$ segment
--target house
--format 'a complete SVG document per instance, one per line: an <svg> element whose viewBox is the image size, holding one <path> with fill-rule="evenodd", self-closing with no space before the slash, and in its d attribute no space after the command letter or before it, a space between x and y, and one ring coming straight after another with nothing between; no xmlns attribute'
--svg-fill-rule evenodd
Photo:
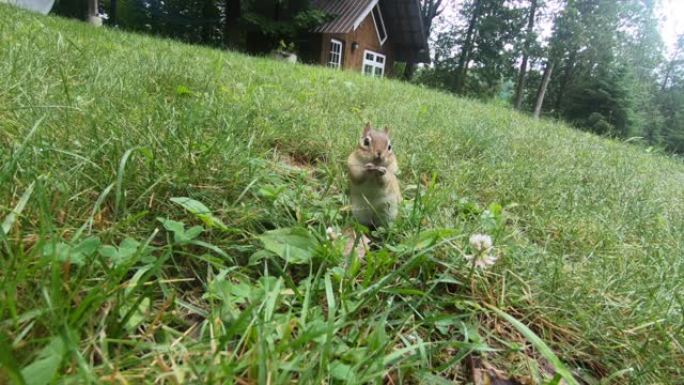
<svg viewBox="0 0 684 385"><path fill-rule="evenodd" d="M406 62L417 63L429 61L427 40L421 19L419 0L312 0L313 6L329 14L333 19L314 29L309 42L309 61L334 68L358 71L371 76L379 76L392 75L395 62Z"/></svg>

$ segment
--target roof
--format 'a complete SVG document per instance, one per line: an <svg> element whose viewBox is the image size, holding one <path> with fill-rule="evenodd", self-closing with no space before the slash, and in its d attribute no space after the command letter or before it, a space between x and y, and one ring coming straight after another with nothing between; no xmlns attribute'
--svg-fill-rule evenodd
<svg viewBox="0 0 684 385"><path fill-rule="evenodd" d="M383 15L383 19L397 51L397 60L401 61L420 62L426 63L430 61L428 49L427 38L424 28L419 0L391 0L387 1L380 1L381 11Z"/></svg>
<svg viewBox="0 0 684 385"><path fill-rule="evenodd" d="M396 49L396 57L398 61L429 62L427 40L422 21L419 0L313 0L311 5L335 17L332 20L314 29L313 32L324 33L348 33L354 31L369 14L375 5L379 3L385 25Z"/></svg>
<svg viewBox="0 0 684 385"><path fill-rule="evenodd" d="M314 29L314 32L327 33L347 33L351 32L357 28L362 20L369 14L372 9L378 2L378 0L313 0L311 5L335 17L334 19Z"/></svg>

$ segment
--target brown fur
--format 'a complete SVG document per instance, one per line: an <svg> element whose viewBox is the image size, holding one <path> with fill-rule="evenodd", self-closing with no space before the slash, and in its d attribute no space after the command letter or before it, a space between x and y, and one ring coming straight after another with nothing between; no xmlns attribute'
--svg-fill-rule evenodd
<svg viewBox="0 0 684 385"><path fill-rule="evenodd" d="M371 128L369 123L364 128L356 150L350 155L347 162L351 181L351 192L352 210L359 222L367 226L374 227L380 225L388 225L396 218L398 211L398 206L402 198L397 176L398 170L397 160L391 147L389 132L387 127L382 131L377 131Z"/></svg>

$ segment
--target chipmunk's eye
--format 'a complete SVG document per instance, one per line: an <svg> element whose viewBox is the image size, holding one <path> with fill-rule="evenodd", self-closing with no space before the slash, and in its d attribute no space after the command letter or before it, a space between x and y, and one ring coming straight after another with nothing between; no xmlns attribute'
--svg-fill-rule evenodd
<svg viewBox="0 0 684 385"><path fill-rule="evenodd" d="M363 141L363 145L367 147L370 146L370 138L366 137L365 137Z"/></svg>
<svg viewBox="0 0 684 385"><path fill-rule="evenodd" d="M390 144L389 143L387 149L390 153L392 150L392 145Z"/></svg>

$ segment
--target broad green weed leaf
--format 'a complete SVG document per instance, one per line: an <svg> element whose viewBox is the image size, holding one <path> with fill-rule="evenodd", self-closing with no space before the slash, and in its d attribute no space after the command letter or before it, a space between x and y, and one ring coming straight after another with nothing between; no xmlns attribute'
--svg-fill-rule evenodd
<svg viewBox="0 0 684 385"><path fill-rule="evenodd" d="M119 251L120 255L124 258L128 258L134 254L138 249L141 243L131 238L125 238L121 243L119 247Z"/></svg>
<svg viewBox="0 0 684 385"><path fill-rule="evenodd" d="M192 240L197 237L204 231L203 227L199 226L194 226L190 228L185 232L185 236L188 241Z"/></svg>
<svg viewBox="0 0 684 385"><path fill-rule="evenodd" d="M99 238L94 236L85 239L72 249L72 254L78 254L80 258L84 258L90 256L96 252L101 243Z"/></svg>
<svg viewBox="0 0 684 385"><path fill-rule="evenodd" d="M180 233L184 232L184 224L181 222L168 219L161 218L157 218L162 224L165 229L171 232L176 233Z"/></svg>
<svg viewBox="0 0 684 385"><path fill-rule="evenodd" d="M60 366L66 351L62 338L58 336L53 336L48 345L42 349L37 358L30 364L22 369L21 372L25 380L27 385L45 385L51 382L58 370Z"/></svg>
<svg viewBox="0 0 684 385"><path fill-rule="evenodd" d="M127 262L135 255L138 250L140 246L140 242L130 238L125 238L120 244L118 248L110 245L101 246L98 251L100 255L110 260L114 266L118 266Z"/></svg>
<svg viewBox="0 0 684 385"><path fill-rule="evenodd" d="M185 197L176 197L169 199L174 203L178 204L192 214L196 216L205 223L206 226L210 228L218 228L222 230L227 230L226 225L221 220L214 216L209 209L202 203L193 199Z"/></svg>
<svg viewBox="0 0 684 385"><path fill-rule="evenodd" d="M108 259L113 260L118 258L118 251L116 247L110 245L106 245L101 247L98 251L100 255Z"/></svg>
<svg viewBox="0 0 684 385"><path fill-rule="evenodd" d="M185 231L185 225L181 222L168 219L161 218L157 218L163 225L165 229L173 233L174 235L174 241L179 244L185 244L189 243L203 232L204 228L200 226L195 226Z"/></svg>
<svg viewBox="0 0 684 385"><path fill-rule="evenodd" d="M227 313L234 318L239 317L241 312L240 306L258 297L259 288L250 284L244 280L240 279L231 280L226 278L230 270L225 269L220 272L209 284L207 292L202 297L221 301L223 305L222 309L224 313Z"/></svg>
<svg viewBox="0 0 684 385"><path fill-rule="evenodd" d="M58 243L46 245L43 251L43 255L48 258L55 259L56 261L63 262L69 260L71 248L69 245L63 242L58 242Z"/></svg>
<svg viewBox="0 0 684 385"><path fill-rule="evenodd" d="M262 260L267 259L276 255L272 252L268 250L258 250L250 256L248 263L251 266L255 265L261 262Z"/></svg>
<svg viewBox="0 0 684 385"><path fill-rule="evenodd" d="M93 236L85 239L75 246L72 246L64 242L59 242L55 244L50 244L45 247L43 254L45 257L52 258L60 262L69 262L76 265L81 266L85 264L87 259L95 253L100 245L100 241L98 237Z"/></svg>
<svg viewBox="0 0 684 385"><path fill-rule="evenodd" d="M265 249L274 253L289 263L296 264L301 264L308 263L312 258L318 245L318 241L306 229L299 227L284 228L268 231L258 237L264 245Z"/></svg>
<svg viewBox="0 0 684 385"><path fill-rule="evenodd" d="M126 329L130 331L134 329L139 325L145 320L145 314L149 311L150 305L150 300L147 296L138 304L137 308L133 313L127 320L125 325ZM125 306L121 306L119 309L119 315L124 318L130 309L130 306L134 305L135 301L131 301L133 305Z"/></svg>
<svg viewBox="0 0 684 385"><path fill-rule="evenodd" d="M330 374L334 379L347 382L352 384L356 378L356 375L350 366L339 361L335 361L330 364Z"/></svg>
<svg viewBox="0 0 684 385"><path fill-rule="evenodd" d="M175 197L170 199L171 201L180 205L187 210L192 213L196 215L210 215L211 211L202 203L196 200L190 198L184 197Z"/></svg>
<svg viewBox="0 0 684 385"><path fill-rule="evenodd" d="M435 326L440 333L447 335L450 333L450 328L457 325L461 325L462 321L461 317L448 314L444 314L439 316L433 321Z"/></svg>

